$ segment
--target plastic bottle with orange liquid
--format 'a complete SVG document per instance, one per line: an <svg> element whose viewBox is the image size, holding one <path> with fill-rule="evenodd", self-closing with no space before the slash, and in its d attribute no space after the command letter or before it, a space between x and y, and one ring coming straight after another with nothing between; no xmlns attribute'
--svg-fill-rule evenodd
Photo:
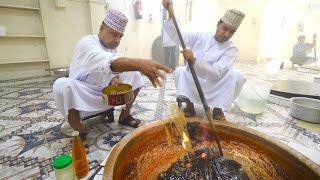
<svg viewBox="0 0 320 180"><path fill-rule="evenodd" d="M77 178L80 179L86 177L89 171L89 169L86 152L85 148L79 136L79 132L78 131L74 131L72 134L73 138L72 149L72 158L74 162L74 167Z"/></svg>

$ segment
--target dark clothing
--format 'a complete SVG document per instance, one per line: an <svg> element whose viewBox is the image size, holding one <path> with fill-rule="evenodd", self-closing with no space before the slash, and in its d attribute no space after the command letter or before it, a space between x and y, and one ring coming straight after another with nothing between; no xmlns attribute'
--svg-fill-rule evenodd
<svg viewBox="0 0 320 180"><path fill-rule="evenodd" d="M313 63L317 61L316 60L314 57L307 56L308 51L311 51L312 47L312 44L310 43L298 43L300 42L296 43L294 47L293 48L293 54L291 58L290 59L292 62L292 64L296 64L300 66L304 65L308 65Z"/></svg>

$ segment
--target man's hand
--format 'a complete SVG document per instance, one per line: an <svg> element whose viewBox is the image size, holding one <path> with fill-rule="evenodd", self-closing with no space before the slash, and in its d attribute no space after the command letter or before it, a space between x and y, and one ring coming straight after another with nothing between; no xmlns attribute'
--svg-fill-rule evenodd
<svg viewBox="0 0 320 180"><path fill-rule="evenodd" d="M111 85L113 85L118 86L121 82L118 75L117 75L111 79L110 84Z"/></svg>
<svg viewBox="0 0 320 180"><path fill-rule="evenodd" d="M168 10L168 7L171 2L171 0L163 0L162 3L163 7Z"/></svg>
<svg viewBox="0 0 320 180"><path fill-rule="evenodd" d="M161 82L160 79L165 79L165 75L163 72L163 71L170 74L171 70L170 68L159 63L155 61L151 60L141 60L141 63L139 63L139 71L146 76L147 76L153 85L154 87L161 86Z"/></svg>
<svg viewBox="0 0 320 180"><path fill-rule="evenodd" d="M154 87L161 86L160 78L162 79L166 78L164 76L165 73L170 73L171 69L168 67L157 62L153 60L143 59L130 58L120 57L112 62L110 68L112 71L117 72L135 71L139 71L143 74L149 78Z"/></svg>
<svg viewBox="0 0 320 180"><path fill-rule="evenodd" d="M180 52L183 54L183 55L185 59L186 60L190 62L192 64L194 64L196 59L195 58L193 54L192 50L188 49L186 49Z"/></svg>

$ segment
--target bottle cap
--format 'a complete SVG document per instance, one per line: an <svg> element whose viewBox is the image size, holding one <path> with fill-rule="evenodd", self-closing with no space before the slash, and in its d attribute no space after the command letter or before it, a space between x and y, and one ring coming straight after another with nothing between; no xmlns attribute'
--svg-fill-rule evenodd
<svg viewBox="0 0 320 180"><path fill-rule="evenodd" d="M73 138L75 136L79 136L79 131L73 131L72 134Z"/></svg>
<svg viewBox="0 0 320 180"><path fill-rule="evenodd" d="M56 158L55 159L53 163L54 169L62 169L69 166L72 162L72 157L69 155L63 155L61 156L60 156Z"/></svg>

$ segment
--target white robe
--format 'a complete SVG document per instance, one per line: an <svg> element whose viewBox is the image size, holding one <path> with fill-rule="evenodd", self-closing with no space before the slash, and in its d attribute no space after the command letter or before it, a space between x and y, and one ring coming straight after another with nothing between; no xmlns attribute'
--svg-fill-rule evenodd
<svg viewBox="0 0 320 180"><path fill-rule="evenodd" d="M246 81L243 75L240 71L233 68L234 63L235 63L238 50L232 42L228 41L221 43L217 42L214 37L214 34L209 32L183 32L182 35L186 46L192 50L196 59L196 63L193 65L195 70L209 107L213 108L215 107L220 108L226 111L230 110L233 101L239 94L245 81ZM192 77L189 67L185 66L177 68L174 72L175 82L177 90L177 95L188 97L192 103L202 105L201 100ZM173 40L180 45L180 42L172 21L172 20L164 24L164 28Z"/></svg>
<svg viewBox="0 0 320 180"><path fill-rule="evenodd" d="M121 82L132 85L133 90L143 87L144 82L140 72L134 71L130 72L116 73L111 71L110 66L112 62L120 57L116 50L107 49L103 46L101 44L97 35L88 35L80 39L74 50L74 53L70 67L70 71L69 78L60 78L55 81L53 85L53 91L57 109L67 118L69 109L75 109L80 111L80 116L83 117L98 113L106 110L110 108L103 102L102 95L102 89L109 84L111 79L118 74Z"/></svg>

